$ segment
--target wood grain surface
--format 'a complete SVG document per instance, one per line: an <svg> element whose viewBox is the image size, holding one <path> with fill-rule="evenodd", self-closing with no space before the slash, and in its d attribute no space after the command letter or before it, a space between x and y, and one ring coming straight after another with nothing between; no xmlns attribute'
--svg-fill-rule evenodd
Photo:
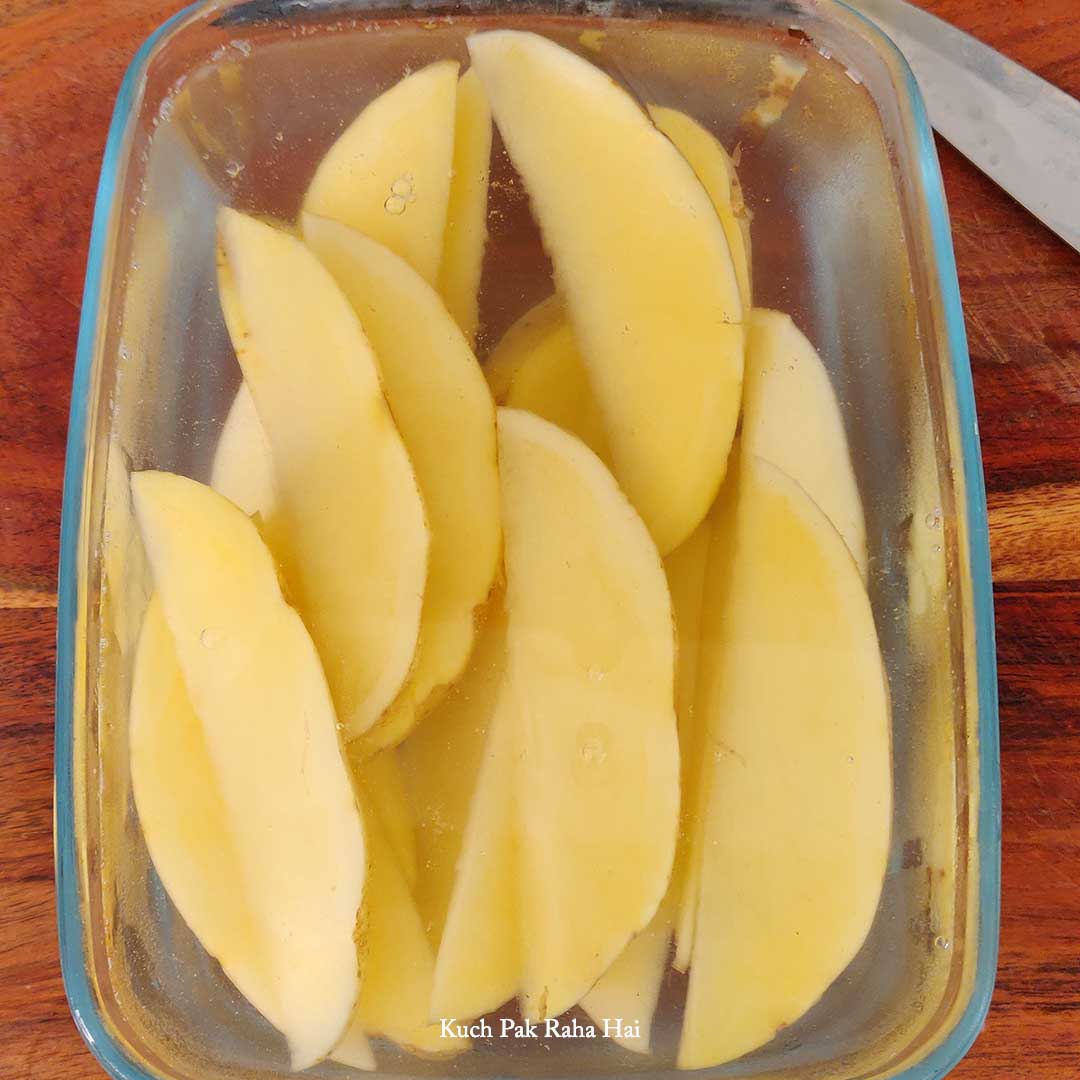
<svg viewBox="0 0 1080 1080"><path fill-rule="evenodd" d="M989 1022L974 1048L954 1074L957 1080L1077 1080L1080 1069L1080 259L947 146L940 145L972 356L990 502L1000 676L1004 805L1004 891L1000 968ZM74 1029L65 1001L57 963L52 858L52 728L56 566L65 429L92 205L106 130L122 73L138 44L175 9L173 0L0 0L0 1079L71 1080L102 1075ZM1080 4L1075 0L924 0L925 5L1073 94L1080 97Z"/></svg>

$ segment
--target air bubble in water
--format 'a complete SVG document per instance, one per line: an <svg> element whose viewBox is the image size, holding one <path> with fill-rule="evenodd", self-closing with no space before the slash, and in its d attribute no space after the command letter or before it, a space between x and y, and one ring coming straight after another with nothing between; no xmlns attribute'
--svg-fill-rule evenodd
<svg viewBox="0 0 1080 1080"><path fill-rule="evenodd" d="M400 195L396 194L391 194L384 203L384 209L389 215L398 216L404 213L407 205L406 199Z"/></svg>
<svg viewBox="0 0 1080 1080"><path fill-rule="evenodd" d="M398 196L410 202L415 201L414 181L411 174L407 174L400 177L393 182L391 186L391 194Z"/></svg>
<svg viewBox="0 0 1080 1080"><path fill-rule="evenodd" d="M238 162L234 161L229 161L225 166L225 173L232 179L238 178L243 171L244 166Z"/></svg>
<svg viewBox="0 0 1080 1080"><path fill-rule="evenodd" d="M204 628L200 634L200 643L206 648L212 648L217 644L218 638L217 634L212 630L208 628Z"/></svg>
<svg viewBox="0 0 1080 1080"><path fill-rule="evenodd" d="M932 528L940 528L942 524L943 518L942 512L940 507L935 507L932 511L927 514L925 520L927 527Z"/></svg>

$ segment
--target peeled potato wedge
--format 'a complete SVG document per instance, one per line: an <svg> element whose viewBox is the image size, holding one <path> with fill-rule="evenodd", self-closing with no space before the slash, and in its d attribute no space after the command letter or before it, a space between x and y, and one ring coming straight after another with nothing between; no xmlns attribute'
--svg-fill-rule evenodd
<svg viewBox="0 0 1080 1080"><path fill-rule="evenodd" d="M364 909L365 932L359 955L363 975L361 989L351 1030L387 1036L400 1046L426 1056L437 1057L452 1056L468 1048L468 1039L442 1037L441 1025L430 1022L429 1005L435 957L406 881L382 823L369 807L366 818L371 845L369 880L365 888Z"/></svg>
<svg viewBox="0 0 1080 1080"><path fill-rule="evenodd" d="M270 443L258 414L255 401L246 382L241 381L222 427L211 468L211 486L251 516L258 515L263 522L269 521L277 508L278 500ZM243 340L247 330L242 308L232 275L225 273L218 276L219 301L231 340L234 344ZM282 229L278 224L264 222L272 227ZM252 349L249 340L246 349Z"/></svg>
<svg viewBox="0 0 1080 1080"><path fill-rule="evenodd" d="M154 594L148 606L138 640L130 712L130 756L133 790L141 827L157 873L183 920L248 1001L282 1032L289 1031L289 1017L282 1012L269 963L270 949L255 921L224 802L201 723L194 711L178 664L172 636L164 619L160 597ZM374 1055L364 1033L354 1025L329 1056L336 1062L367 1071L375 1069Z"/></svg>
<svg viewBox="0 0 1080 1080"><path fill-rule="evenodd" d="M689 986L678 1063L681 1068L703 1068L730 1061L762 1045L808 1010L850 962L870 930L880 895L889 845L892 789L888 700L882 660L870 605L857 568L840 535L799 485L766 461L749 458L740 473L731 540L729 580L715 638L703 644L698 695L711 754L698 901Z"/></svg>
<svg viewBox="0 0 1080 1080"><path fill-rule="evenodd" d="M161 606L152 605L144 635L132 713L134 783L147 842L166 883L192 927L254 1003L288 1038L294 1069L306 1068L328 1055L343 1034L357 999L359 983L352 945L366 877L365 834L337 735L336 717L319 658L299 616L282 598L274 562L251 521L236 507L204 485L172 474L147 472L132 477L135 508ZM162 801L188 769L194 787L191 817L172 822ZM180 777L166 778L162 771L165 762ZM185 710L181 692L186 686L191 712ZM176 661L171 664L167 642L170 634Z"/></svg>
<svg viewBox="0 0 1080 1080"><path fill-rule="evenodd" d="M146 610L136 648L130 714L130 762L133 791L142 831L156 871L176 909L209 954L218 960L227 976L260 1013L283 1032L289 1022L278 1004L278 993L261 929L256 921L227 809L203 726L191 704L159 595L154 593Z"/></svg>
<svg viewBox="0 0 1080 1080"><path fill-rule="evenodd" d="M733 565L732 555L733 525L738 488L737 473L741 451L738 447L733 455L733 469L708 517L692 539L669 558L667 569L674 599L681 657L687 660L681 667L677 696L680 730L683 796L680 837L671 894L676 903L674 968L685 973L690 967L697 916L704 838L703 822L713 775L707 721L709 703L703 697L723 656L721 643Z"/></svg>
<svg viewBox="0 0 1080 1080"><path fill-rule="evenodd" d="M614 962L582 1000L580 1005L602 1032L617 1019L622 1022L609 1036L617 1044L636 1053L647 1054L650 1050L652 1024L666 967L672 933L672 904L667 896L657 913L647 927L629 942ZM621 1034L629 1029L635 1034Z"/></svg>
<svg viewBox="0 0 1080 1080"><path fill-rule="evenodd" d="M868 572L865 518L849 450L842 414L831 379L818 353L787 314L766 309L753 310L748 329L742 442L746 453L768 460L799 483L841 534L865 581Z"/></svg>
<svg viewBox="0 0 1080 1080"><path fill-rule="evenodd" d="M439 291L470 345L474 346L479 323L479 292L483 259L487 238L488 187L492 141L492 123L490 110L481 84L473 71L467 71L459 81L457 90L453 158L453 174L450 186L442 260L439 278Z"/></svg>
<svg viewBox="0 0 1080 1080"><path fill-rule="evenodd" d="M506 622L501 595L495 596L487 606L467 670L397 751L404 785L408 793L416 827L417 862L421 869L413 892L432 946L439 947L461 856L463 838L494 715L504 683L506 667ZM445 1015L462 1015L456 1008Z"/></svg>
<svg viewBox="0 0 1080 1080"><path fill-rule="evenodd" d="M749 231L749 215L743 202L742 192L732 160L720 142L699 123L680 111L651 104L647 109L656 127L668 137L690 165L706 190L719 218L731 252L744 311L749 311L752 303Z"/></svg>
<svg viewBox="0 0 1080 1080"><path fill-rule="evenodd" d="M242 382L225 422L213 463L211 485L251 516L258 515L264 523L272 518L276 503L269 449L249 391ZM417 884L417 859L415 822L396 751L392 748L372 756L355 755L359 760L350 762L362 787L368 792L373 810L378 815L410 889ZM334 1059L357 1068L374 1069L374 1058L359 1029L352 1029L348 1044L335 1049Z"/></svg>
<svg viewBox="0 0 1080 1080"><path fill-rule="evenodd" d="M121 657L128 658L134 654L140 633L140 615L145 608L151 591L144 550L138 532L131 501L129 473L125 456L115 441L110 447L105 479L103 527L108 537L103 550L101 619L103 636L111 634Z"/></svg>
<svg viewBox="0 0 1080 1080"><path fill-rule="evenodd" d="M742 437L745 452L770 461L795 478L841 533L865 580L867 569L864 518L837 399L821 359L787 315L766 309L753 309L748 330ZM698 768L703 755L701 711L691 708L696 680L697 628L691 642L683 631L695 621L690 610L695 601L701 611L704 575L700 540L709 525L724 514L724 492L701 529L666 560L679 630L680 742L683 764L683 838L672 884L677 896L675 967L682 972L689 969L697 908L705 792L710 776ZM715 576L704 606L710 613L723 610L722 577ZM729 524L715 531L717 545L725 543L732 530Z"/></svg>
<svg viewBox="0 0 1080 1080"><path fill-rule="evenodd" d="M523 835L516 791L519 774L519 716L512 691L504 679L496 692L487 721L482 756L463 834L453 887L437 957L431 1002L432 1015L469 1020L492 1011L514 996L522 984L526 934L522 924L521 873Z"/></svg>
<svg viewBox="0 0 1080 1080"><path fill-rule="evenodd" d="M611 461L601 415L591 390L562 301L554 295L529 310L509 328L485 364L485 373L497 403L534 412L584 440L607 464ZM744 311L751 310L749 220L734 165L718 140L685 114L671 109L650 105L650 116L694 169L715 208L731 250Z"/></svg>
<svg viewBox="0 0 1080 1080"><path fill-rule="evenodd" d="M304 198L303 211L345 223L391 249L415 268L429 284L437 285L442 262L454 159L455 118L459 64L450 60L437 62L409 75L373 100L341 135L322 160Z"/></svg>
<svg viewBox="0 0 1080 1080"><path fill-rule="evenodd" d="M345 1036L335 1049L331 1057L333 1061L353 1069L365 1071L375 1071L377 1065L373 1050L367 1036L359 1026L354 1023L349 1028Z"/></svg>
<svg viewBox="0 0 1080 1080"><path fill-rule="evenodd" d="M396 697L414 666L428 566L429 530L415 472L383 395L377 362L352 308L326 269L300 240L227 208L219 214L219 270L223 296L236 306L227 319L238 358L271 449L280 507L274 530L275 553L283 565L287 583L321 653L340 718L352 738L369 730Z"/></svg>
<svg viewBox="0 0 1080 1080"><path fill-rule="evenodd" d="M418 863L415 821L397 750L392 748L352 763L358 785L365 794L372 813L378 818L390 848L410 890L414 889L417 883Z"/></svg>
<svg viewBox="0 0 1080 1080"><path fill-rule="evenodd" d="M509 678L519 731L521 761L515 792L520 806L522 922L530 929L523 942L522 1011L531 1019L556 1016L579 1001L625 946L653 917L667 888L674 854L679 801L678 752L674 707L674 646L671 603L660 560L644 525L602 463L581 442L533 414L504 408L499 411L499 437L506 552Z"/></svg>
<svg viewBox="0 0 1080 1080"><path fill-rule="evenodd" d="M562 302L555 295L526 312L505 334L485 364L485 375L498 403L535 413L580 438L606 463L611 460L602 420L589 384Z"/></svg>
<svg viewBox="0 0 1080 1080"><path fill-rule="evenodd" d="M487 598L498 574L502 545L495 429L495 408L481 370L464 337L434 290L404 261L379 244L338 223L305 214L303 221L304 237L351 302L376 353L387 400L415 469L427 512L431 543L418 651L412 673L392 705L364 740L371 750L398 743L409 732L437 693L462 672L472 648L477 610Z"/></svg>
<svg viewBox="0 0 1080 1080"><path fill-rule="evenodd" d="M650 925L631 942L583 1000L582 1007L599 1022L616 1016L638 1028L637 1036L614 1036L614 1041L635 1052L649 1053L652 1020L667 964L670 945L676 921L682 911L684 894L696 888L696 862L692 859L701 795L700 773L703 754L702 730L695 702L707 570L714 523L719 511L716 505L692 536L665 559L665 571L671 595L678 647L675 699L680 751L680 826L673 872L665 899ZM722 507L727 486L717 501Z"/></svg>
<svg viewBox="0 0 1080 1080"><path fill-rule="evenodd" d="M529 359L546 340L564 326L567 320L564 306L555 294L535 305L518 318L504 334L484 363L484 371L491 391L498 404L505 405L514 381Z"/></svg>
<svg viewBox="0 0 1080 1080"><path fill-rule="evenodd" d="M607 74L568 50L532 33L497 29L468 38L473 65L485 89L506 147L528 190L604 423L617 478L647 525L662 555L676 548L703 520L724 476L739 411L743 360L743 309L733 262L722 227L694 171L633 101Z"/></svg>
<svg viewBox="0 0 1080 1080"><path fill-rule="evenodd" d="M263 521L269 520L276 510L278 501L269 442L258 415L253 397L246 383L242 381L223 424L212 465L210 485L250 516L259 515Z"/></svg>

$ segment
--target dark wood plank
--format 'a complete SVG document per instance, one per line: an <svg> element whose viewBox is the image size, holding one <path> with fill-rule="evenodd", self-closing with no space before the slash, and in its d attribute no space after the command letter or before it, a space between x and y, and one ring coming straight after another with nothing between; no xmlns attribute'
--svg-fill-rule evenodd
<svg viewBox="0 0 1080 1080"><path fill-rule="evenodd" d="M0 0L0 673L0 1027L0 1075L7 1080L87 1080L103 1075L74 1028L62 989L57 948L52 847L52 729L56 567L63 460L71 377L93 202L107 127L120 79L135 48L175 7L160 0L79 0Z"/></svg>
<svg viewBox="0 0 1080 1080"><path fill-rule="evenodd" d="M0 604L48 604L54 591L59 527L59 504L70 382L93 202L106 132L119 82L135 47L166 16L171 5L157 0L93 0L77 4L45 0L0 2L0 373L0 475L3 479L0 519Z"/></svg>
<svg viewBox="0 0 1080 1080"><path fill-rule="evenodd" d="M1002 932L998 981L988 1025L955 1075L958 1080L1005 1077L1071 1078L1080 1074L1080 872L1080 791L1076 779L1080 750L1080 443L1080 256L1042 227L950 147L938 145L949 200L976 390L989 499L996 596L1004 812ZM1071 0L1018 4L935 0L925 5L1073 94L1080 95L1080 12Z"/></svg>
<svg viewBox="0 0 1080 1080"><path fill-rule="evenodd" d="M1065 1080L1080 1076L1080 774L1080 351L1080 259L946 145L940 149L952 218L980 413L996 569L1005 811L1002 952L997 991L987 1028L955 1075L962 1080ZM108 118L123 70L139 42L177 6L165 0L0 0L0 672L0 1075L7 1080L80 1080L101 1075L69 1020L58 972L52 880L51 821L53 610L64 434L91 211ZM1075 0L923 0L923 4L1080 96L1080 13Z"/></svg>

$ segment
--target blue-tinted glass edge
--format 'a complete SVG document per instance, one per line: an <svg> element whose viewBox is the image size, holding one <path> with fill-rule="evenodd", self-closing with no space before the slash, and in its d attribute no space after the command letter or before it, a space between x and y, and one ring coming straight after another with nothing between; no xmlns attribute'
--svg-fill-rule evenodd
<svg viewBox="0 0 1080 1080"><path fill-rule="evenodd" d="M114 1080L159 1080L132 1061L109 1033L100 1015L86 967L80 901L75 822L73 740L74 732L74 682L79 583L85 568L80 565L80 539L87 460L89 411L95 403L90 398L106 254L113 223L118 177L126 162L122 156L149 61L160 43L182 22L204 5L200 0L168 19L145 41L131 62L119 89L106 142L93 217L74 368L64 471L58 585L55 709L54 816L58 931L61 968L65 992L76 1027L96 1059Z"/></svg>
<svg viewBox="0 0 1080 1080"><path fill-rule="evenodd" d="M975 637L975 659L978 714L978 817L977 824L978 922L976 970L969 1001L951 1032L926 1058L895 1075L893 1080L941 1080L962 1060L981 1031L989 1009L996 978L999 945L1001 874L1001 787L995 625L986 494L971 366L949 217L933 132L918 81L902 52L876 24L842 0L834 0L871 31L903 77L902 89L914 127L922 191L931 224L931 241L954 386L965 487L968 556Z"/></svg>

